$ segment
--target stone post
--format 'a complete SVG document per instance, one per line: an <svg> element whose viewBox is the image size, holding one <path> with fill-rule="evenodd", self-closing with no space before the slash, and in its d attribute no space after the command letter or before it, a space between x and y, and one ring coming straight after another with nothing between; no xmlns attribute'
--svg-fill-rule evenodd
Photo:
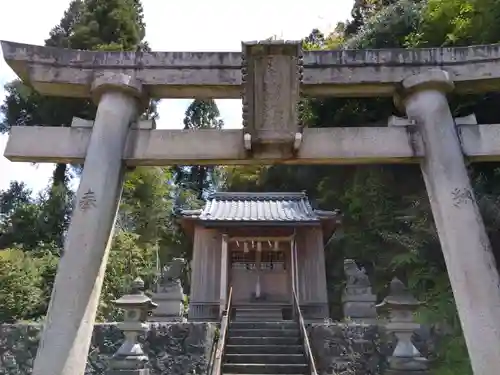
<svg viewBox="0 0 500 375"><path fill-rule="evenodd" d="M142 94L141 84L126 74L106 74L95 79L92 86L93 97L98 103L98 108L84 164L84 168L76 197L76 202L64 246L64 254L60 260L41 340L34 364L33 375L83 375L85 368L105 271L114 224L121 194L124 171L122 158L130 124L136 119L139 110L138 99Z"/></svg>
<svg viewBox="0 0 500 375"><path fill-rule="evenodd" d="M414 331L421 326L414 321L413 313L420 304L409 292L403 283L395 277L390 284L390 290L389 294L378 307L384 307L390 312L390 319L386 326L387 331L395 334L397 341L393 354L389 358L389 369L386 374L393 375L428 375L428 362L413 344L411 339Z"/></svg>
<svg viewBox="0 0 500 375"><path fill-rule="evenodd" d="M500 291L499 278L490 243L471 187L454 121L445 94L453 89L454 85L448 73L441 70L431 70L426 73L409 77L402 82L399 101L405 109L409 119L414 121L422 138L425 152L421 167L443 253L469 353L474 375L489 375L497 373L500 366Z"/></svg>
<svg viewBox="0 0 500 375"><path fill-rule="evenodd" d="M368 277L363 269L358 268L354 260L350 259L346 259L344 262L344 270L346 278L346 286L342 295L342 299L344 318L361 323L372 324L376 323L377 318L377 314L375 305L376 301L376 295L372 293L372 288Z"/></svg>
<svg viewBox="0 0 500 375"><path fill-rule="evenodd" d="M126 295L115 301L116 305L124 310L124 322L118 324L124 333L125 339L123 343L111 359L109 365L106 375L149 375L149 370L147 366L149 360L147 356L144 352L142 346L138 341L138 336L148 330L148 324L145 323L149 314L156 306L149 297L143 293L144 283L142 279L138 278L134 281L132 290L130 294Z"/></svg>

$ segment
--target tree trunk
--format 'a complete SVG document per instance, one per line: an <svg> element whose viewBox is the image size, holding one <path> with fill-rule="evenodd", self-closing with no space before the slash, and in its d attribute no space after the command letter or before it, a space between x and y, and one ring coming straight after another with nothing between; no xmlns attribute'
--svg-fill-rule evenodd
<svg viewBox="0 0 500 375"><path fill-rule="evenodd" d="M53 179L52 186L53 188L58 186L63 185L67 182L66 178L67 164L57 164L53 173Z"/></svg>

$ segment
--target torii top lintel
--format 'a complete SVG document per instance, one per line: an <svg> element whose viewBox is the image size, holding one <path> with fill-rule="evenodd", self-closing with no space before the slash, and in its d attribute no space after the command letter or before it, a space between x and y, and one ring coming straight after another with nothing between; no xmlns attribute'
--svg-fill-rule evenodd
<svg viewBox="0 0 500 375"><path fill-rule="evenodd" d="M62 96L89 97L91 83L96 76L104 72L120 72L132 75L143 83L149 95L156 98L185 98L202 97L225 98L242 98L242 52L96 52L53 48L1 41L3 54L7 63L21 79L29 83L42 94ZM432 68L439 68L450 72L458 92L479 92L500 89L500 44L452 48L355 50L301 51L300 42L258 42L243 43L243 50L262 45L275 46L298 45L303 71L300 83L301 93L314 96L320 95L354 97L391 96L401 81L409 75L420 73Z"/></svg>

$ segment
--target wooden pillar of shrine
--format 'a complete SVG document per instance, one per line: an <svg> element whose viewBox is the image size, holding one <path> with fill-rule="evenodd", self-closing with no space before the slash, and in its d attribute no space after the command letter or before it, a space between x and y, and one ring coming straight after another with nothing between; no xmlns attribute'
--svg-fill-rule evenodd
<svg viewBox="0 0 500 375"><path fill-rule="evenodd" d="M297 246L296 250L297 280L299 301L305 320L322 320L329 317L328 307L327 286L326 280L324 250L322 232L320 227L312 226L297 228L296 242Z"/></svg>
<svg viewBox="0 0 500 375"><path fill-rule="evenodd" d="M191 285L190 302L188 316L190 320L197 321L217 321L219 316L221 302L220 297L222 237L216 229L209 229L198 226L195 230L193 248L193 256Z"/></svg>

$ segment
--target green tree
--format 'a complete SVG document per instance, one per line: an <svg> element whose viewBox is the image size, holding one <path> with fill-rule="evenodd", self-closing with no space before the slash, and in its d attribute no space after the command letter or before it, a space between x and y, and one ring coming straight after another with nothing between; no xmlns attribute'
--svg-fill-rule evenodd
<svg viewBox="0 0 500 375"><path fill-rule="evenodd" d="M31 320L40 317L40 313L46 310L50 294L48 287L49 278L43 278L55 270L57 257L49 253L39 257L33 257L29 254L17 249L7 249L0 251L0 283L2 286L0 293L0 322L12 323L23 320Z"/></svg>
<svg viewBox="0 0 500 375"><path fill-rule="evenodd" d="M368 20L373 18L374 16L378 16L382 10L398 2L400 0L355 0L351 13L352 18L345 27L345 32L347 36L353 35L359 33L361 28L363 28ZM413 2L420 2L420 0L416 0Z"/></svg>
<svg viewBox="0 0 500 375"><path fill-rule="evenodd" d="M122 204L120 208L119 223L125 223L126 230L119 230L114 241L99 314L100 318L112 318L116 312L108 305L111 300L119 297L128 285L130 277L140 275L147 278L147 274L155 269L153 262L156 258L157 244L161 242L175 242L169 230L172 226L171 209L173 199L170 195L171 170L162 168L138 168L127 173ZM0 193L0 249L11 247L23 252L27 263L16 263L14 258L4 267L12 267L13 281L24 269L32 258L40 262L48 254L56 259L62 249L73 201L73 193L67 185L71 176L65 164L59 164L55 168L51 186L40 195L34 197L22 184L13 183L9 189ZM148 44L144 40L145 28L140 1L134 0L86 1L72 1L61 22L51 32L46 44L50 46L96 50L149 50ZM1 109L3 117L0 130L8 131L11 126L26 125L69 126L74 115L93 120L96 107L88 100L66 98L44 97L17 80L7 85L8 95ZM41 302L35 305L30 316L20 315L11 309L2 316L2 320L35 319L44 316L49 299L57 262L50 258L52 267L38 267L38 272L25 279L37 281L36 291L41 297ZM21 294L12 286L4 288L5 296L21 303L29 304L29 293ZM157 117L155 102L153 101L143 117L152 118Z"/></svg>
<svg viewBox="0 0 500 375"><path fill-rule="evenodd" d="M39 94L30 87L17 80L7 84L5 88L7 95L3 104L0 108L3 118L0 124L0 132L8 132L12 126L70 126L73 116L92 120L95 115L95 107L90 101L73 98L47 97ZM70 4L59 24L51 30L50 37L44 42L47 46L71 48L71 39L80 20L84 5L81 0L74 0ZM68 177L66 164L56 164L53 176L53 185L66 185Z"/></svg>
<svg viewBox="0 0 500 375"><path fill-rule="evenodd" d="M58 188L50 187L33 198L32 193L24 184L13 181L8 189L0 192L0 249L16 246L28 251L41 251L49 250L53 253L59 253L64 241L64 234L69 224L70 215L73 201L73 191L62 189L54 193Z"/></svg>
<svg viewBox="0 0 500 375"><path fill-rule="evenodd" d="M98 311L98 319L102 321L121 321L121 312L112 302L116 299L125 294L130 292L130 288L134 279L139 276L145 281L145 289L150 291L155 280L156 264L156 250L154 246L149 245L139 246L137 235L129 232L118 230L114 238L110 253Z"/></svg>
<svg viewBox="0 0 500 375"><path fill-rule="evenodd" d="M58 25L51 30L49 38L44 42L48 46L88 50L127 50L132 51L149 49L144 41L145 27L141 2L136 0L112 0L108 1L98 0L73 0ZM7 132L13 126L70 126L74 116L92 120L95 116L96 107L89 99L50 97L40 95L30 87L17 80L6 85L7 96L0 110L3 117L0 123L0 132ZM48 193L49 199L46 210L51 212L44 217L44 230L61 238L67 225L68 214L67 201L71 200L71 193L68 188L71 177L66 164L56 164L52 178L52 187ZM156 102L152 101L150 107L144 115L150 118L157 117ZM57 243L62 244L58 239Z"/></svg>
<svg viewBox="0 0 500 375"><path fill-rule="evenodd" d="M215 166L201 166L181 166L175 168L176 176L176 182L181 185L196 192L198 199L202 199L203 195L214 188L219 182L217 178L218 176ZM195 99L190 105L186 111L184 121L184 129L188 130L209 129L221 129L224 125L223 121L220 117L220 113L218 107L213 99L205 100L201 100Z"/></svg>
<svg viewBox="0 0 500 375"><path fill-rule="evenodd" d="M143 21L142 7L139 1L131 0L112 0L108 1L98 0L72 0L59 25L53 28L49 38L44 42L48 46L88 50L118 50L131 51L147 48L147 44L143 40L145 33L145 25ZM94 120L96 108L92 101L76 98L44 97L19 81L15 81L6 85L7 96L0 110L4 117L0 124L0 131L7 132L11 127L20 125L29 126L39 125L46 126L70 126L73 117L79 117ZM66 164L58 164L55 169L53 177L53 185L66 185L68 177Z"/></svg>

